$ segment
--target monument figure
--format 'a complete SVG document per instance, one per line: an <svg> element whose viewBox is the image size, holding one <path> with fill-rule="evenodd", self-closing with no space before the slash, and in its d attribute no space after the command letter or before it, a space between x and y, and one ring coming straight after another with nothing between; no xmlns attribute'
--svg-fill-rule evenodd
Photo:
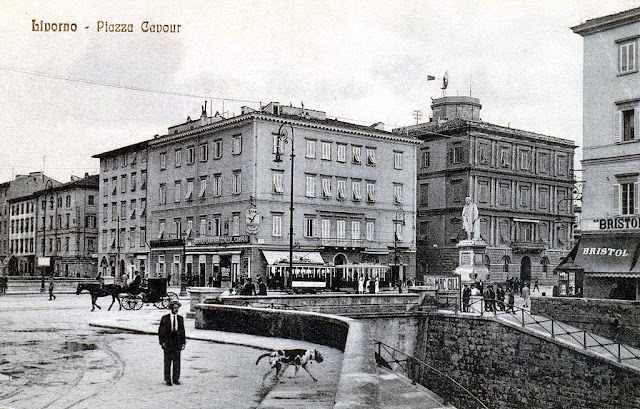
<svg viewBox="0 0 640 409"><path fill-rule="evenodd" d="M467 235L467 240L475 240L473 241L481 240L480 233L478 211L477 205L472 202L470 197L465 197L465 205L463 209L462 214L463 228Z"/></svg>

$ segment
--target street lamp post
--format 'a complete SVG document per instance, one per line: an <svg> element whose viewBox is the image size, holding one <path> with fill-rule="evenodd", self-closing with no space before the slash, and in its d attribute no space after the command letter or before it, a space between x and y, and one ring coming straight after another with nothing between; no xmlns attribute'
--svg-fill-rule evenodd
<svg viewBox="0 0 640 409"><path fill-rule="evenodd" d="M47 192L53 187L53 183L49 178L45 184L44 202L43 221L43 233L42 248L42 252L43 262L46 255L45 251L46 249L46 212L48 204L47 201ZM45 276L46 266L42 266L42 272L41 287L40 292L43 293L45 292Z"/></svg>
<svg viewBox="0 0 640 409"><path fill-rule="evenodd" d="M277 133L278 140L276 152L276 157L274 162L278 163L282 162L280 148L280 141L286 143L291 139L291 152L290 159L291 163L290 192L290 205L289 209L290 213L289 232L289 278L293 272L293 251L294 235L293 230L294 198L294 156L295 158L294 149L294 133L293 126L289 123L285 121L280 127ZM290 136L285 128L286 125L292 130ZM286 287L287 277L285 275L284 279Z"/></svg>
<svg viewBox="0 0 640 409"><path fill-rule="evenodd" d="M182 297L187 296L186 287L186 246L187 234L183 232L182 237L182 260L181 277L180 284L181 282L180 296Z"/></svg>
<svg viewBox="0 0 640 409"><path fill-rule="evenodd" d="M399 286L401 292L402 285L402 281L400 277L398 262L398 241L399 229L400 221L404 226L405 222L405 213L402 208L398 208L395 213L394 228L394 265L398 276L397 278L399 282L398 286Z"/></svg>

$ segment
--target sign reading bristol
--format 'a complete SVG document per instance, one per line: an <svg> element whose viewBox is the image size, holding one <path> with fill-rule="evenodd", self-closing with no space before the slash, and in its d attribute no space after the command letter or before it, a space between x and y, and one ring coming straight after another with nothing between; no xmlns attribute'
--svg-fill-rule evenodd
<svg viewBox="0 0 640 409"><path fill-rule="evenodd" d="M620 257L624 257L629 256L628 249L620 249L603 247L599 248L595 247L586 247L582 249L582 255L604 255Z"/></svg>
<svg viewBox="0 0 640 409"><path fill-rule="evenodd" d="M600 230L612 230L635 229L640 229L640 217L621 217L619 218L596 219L594 220L598 225Z"/></svg>

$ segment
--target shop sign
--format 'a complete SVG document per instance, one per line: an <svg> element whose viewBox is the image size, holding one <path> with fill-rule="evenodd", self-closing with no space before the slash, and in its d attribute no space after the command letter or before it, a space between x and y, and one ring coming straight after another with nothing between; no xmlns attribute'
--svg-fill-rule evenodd
<svg viewBox="0 0 640 409"><path fill-rule="evenodd" d="M593 220L598 224L600 230L617 230L636 229L640 229L640 217L634 217L626 218L623 217L619 218L615 218L597 219Z"/></svg>
<svg viewBox="0 0 640 409"><path fill-rule="evenodd" d="M430 289L449 290L459 290L459 277L453 276L424 276L425 285Z"/></svg>
<svg viewBox="0 0 640 409"><path fill-rule="evenodd" d="M259 210L256 208L250 208L246 210L245 216L245 220L246 230L248 234L255 234L259 232L260 226L260 220L261 218Z"/></svg>
<svg viewBox="0 0 640 409"><path fill-rule="evenodd" d="M605 255L619 257L625 257L629 256L628 249L622 249L602 247L601 248L595 247L585 247L581 249L583 255Z"/></svg>
<svg viewBox="0 0 640 409"><path fill-rule="evenodd" d="M224 236L202 237L194 238L193 243L196 245L222 244L249 243L250 240L249 235L241 235L237 236Z"/></svg>

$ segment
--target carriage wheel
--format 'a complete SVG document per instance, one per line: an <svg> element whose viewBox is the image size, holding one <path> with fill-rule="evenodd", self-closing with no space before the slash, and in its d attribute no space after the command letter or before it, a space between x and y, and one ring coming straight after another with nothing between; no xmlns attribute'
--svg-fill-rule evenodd
<svg viewBox="0 0 640 409"><path fill-rule="evenodd" d="M175 300L179 300L179 299L178 295L172 292L167 292L168 302Z"/></svg>
<svg viewBox="0 0 640 409"><path fill-rule="evenodd" d="M155 302L154 301L154 306L159 309L168 309L169 305L169 298L165 297L164 297L159 300Z"/></svg>
<svg viewBox="0 0 640 409"><path fill-rule="evenodd" d="M129 301L129 296L124 296L121 300L122 307L126 310L131 310L130 304Z"/></svg>
<svg viewBox="0 0 640 409"><path fill-rule="evenodd" d="M128 310L138 310L142 308L143 302L141 297L132 295L129 295L123 298L123 307Z"/></svg>

